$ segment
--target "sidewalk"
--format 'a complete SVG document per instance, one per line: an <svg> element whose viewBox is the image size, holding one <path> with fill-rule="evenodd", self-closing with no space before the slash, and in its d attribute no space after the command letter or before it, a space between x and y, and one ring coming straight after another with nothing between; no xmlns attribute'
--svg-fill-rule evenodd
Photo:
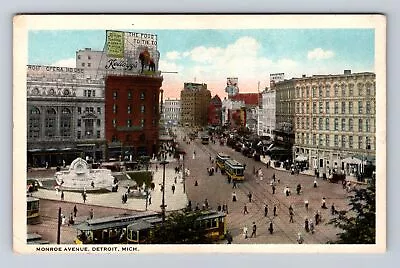
<svg viewBox="0 0 400 268"><path fill-rule="evenodd" d="M173 159L168 159L166 160L171 163L165 167L165 197L166 211L172 211L179 210L186 207L188 201L186 193L183 193L183 188L182 171L178 174L175 173L175 164ZM146 211L146 198L129 198L126 204L122 204L122 200L121 197L125 190L125 185L120 185L118 192L112 192L100 194L87 193L87 197L86 204L108 207L121 208L139 211ZM153 181L155 185L155 189L149 192L151 199L151 204L148 203L147 210L161 212L162 195L161 186L163 179L163 166L159 164L157 172L156 169L155 161L150 170L154 172ZM60 194L56 194L56 191L43 189L41 187L37 192L33 192L32 196L39 198L53 200L60 200ZM70 192L64 191L64 201L74 203L83 204L83 201L81 193L75 192ZM175 193L172 192L172 185L175 184ZM177 177L177 184L174 183L174 178Z"/></svg>

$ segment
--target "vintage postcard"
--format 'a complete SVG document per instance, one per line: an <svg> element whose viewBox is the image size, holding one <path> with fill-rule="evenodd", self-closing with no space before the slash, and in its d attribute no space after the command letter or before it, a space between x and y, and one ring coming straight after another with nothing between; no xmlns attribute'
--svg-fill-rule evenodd
<svg viewBox="0 0 400 268"><path fill-rule="evenodd" d="M326 252L357 253L385 252L386 245L386 18L381 15L158 15L18 15L14 17L13 188L13 249L19 253L113 253L122 254L207 252L306 253Z"/></svg>

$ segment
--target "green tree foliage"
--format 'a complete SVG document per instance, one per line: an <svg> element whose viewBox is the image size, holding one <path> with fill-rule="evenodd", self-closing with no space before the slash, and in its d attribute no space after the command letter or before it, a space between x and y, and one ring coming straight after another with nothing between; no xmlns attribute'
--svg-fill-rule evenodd
<svg viewBox="0 0 400 268"><path fill-rule="evenodd" d="M150 243L157 244L200 244L211 243L211 240L206 236L206 232L203 226L200 226L196 220L201 214L199 213L194 213L174 212L167 217L165 221L164 225L160 225L154 228L150 237Z"/></svg>
<svg viewBox="0 0 400 268"><path fill-rule="evenodd" d="M374 244L376 235L376 201L375 196L376 194L375 181L367 187L353 190L354 195L351 196L349 205L350 209L347 211L339 211L336 217L330 220L329 224L332 224L344 231L337 234L338 240L330 243L345 244Z"/></svg>

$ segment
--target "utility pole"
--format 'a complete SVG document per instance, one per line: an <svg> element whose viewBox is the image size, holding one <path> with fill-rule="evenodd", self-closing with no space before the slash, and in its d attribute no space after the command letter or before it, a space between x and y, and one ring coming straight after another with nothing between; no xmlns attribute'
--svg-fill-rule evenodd
<svg viewBox="0 0 400 268"><path fill-rule="evenodd" d="M162 216L162 222L164 225L165 219L166 210L165 199L165 169L165 165L169 163L164 159L159 163L162 165L163 165L163 181L162 185L163 189L162 194L162 202L161 206Z"/></svg>
<svg viewBox="0 0 400 268"><path fill-rule="evenodd" d="M62 220L61 217L61 207L59 207L58 214L58 219L57 234L57 244L60 244L61 227Z"/></svg>

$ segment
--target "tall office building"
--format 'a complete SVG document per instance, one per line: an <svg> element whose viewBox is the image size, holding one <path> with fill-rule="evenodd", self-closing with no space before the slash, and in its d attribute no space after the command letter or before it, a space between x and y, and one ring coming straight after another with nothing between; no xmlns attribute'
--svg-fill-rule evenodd
<svg viewBox="0 0 400 268"><path fill-rule="evenodd" d="M181 92L181 121L182 125L186 126L195 127L200 127L207 126L208 114L208 108L211 98L211 92L207 88L207 84L193 83L184 83L184 88Z"/></svg>

